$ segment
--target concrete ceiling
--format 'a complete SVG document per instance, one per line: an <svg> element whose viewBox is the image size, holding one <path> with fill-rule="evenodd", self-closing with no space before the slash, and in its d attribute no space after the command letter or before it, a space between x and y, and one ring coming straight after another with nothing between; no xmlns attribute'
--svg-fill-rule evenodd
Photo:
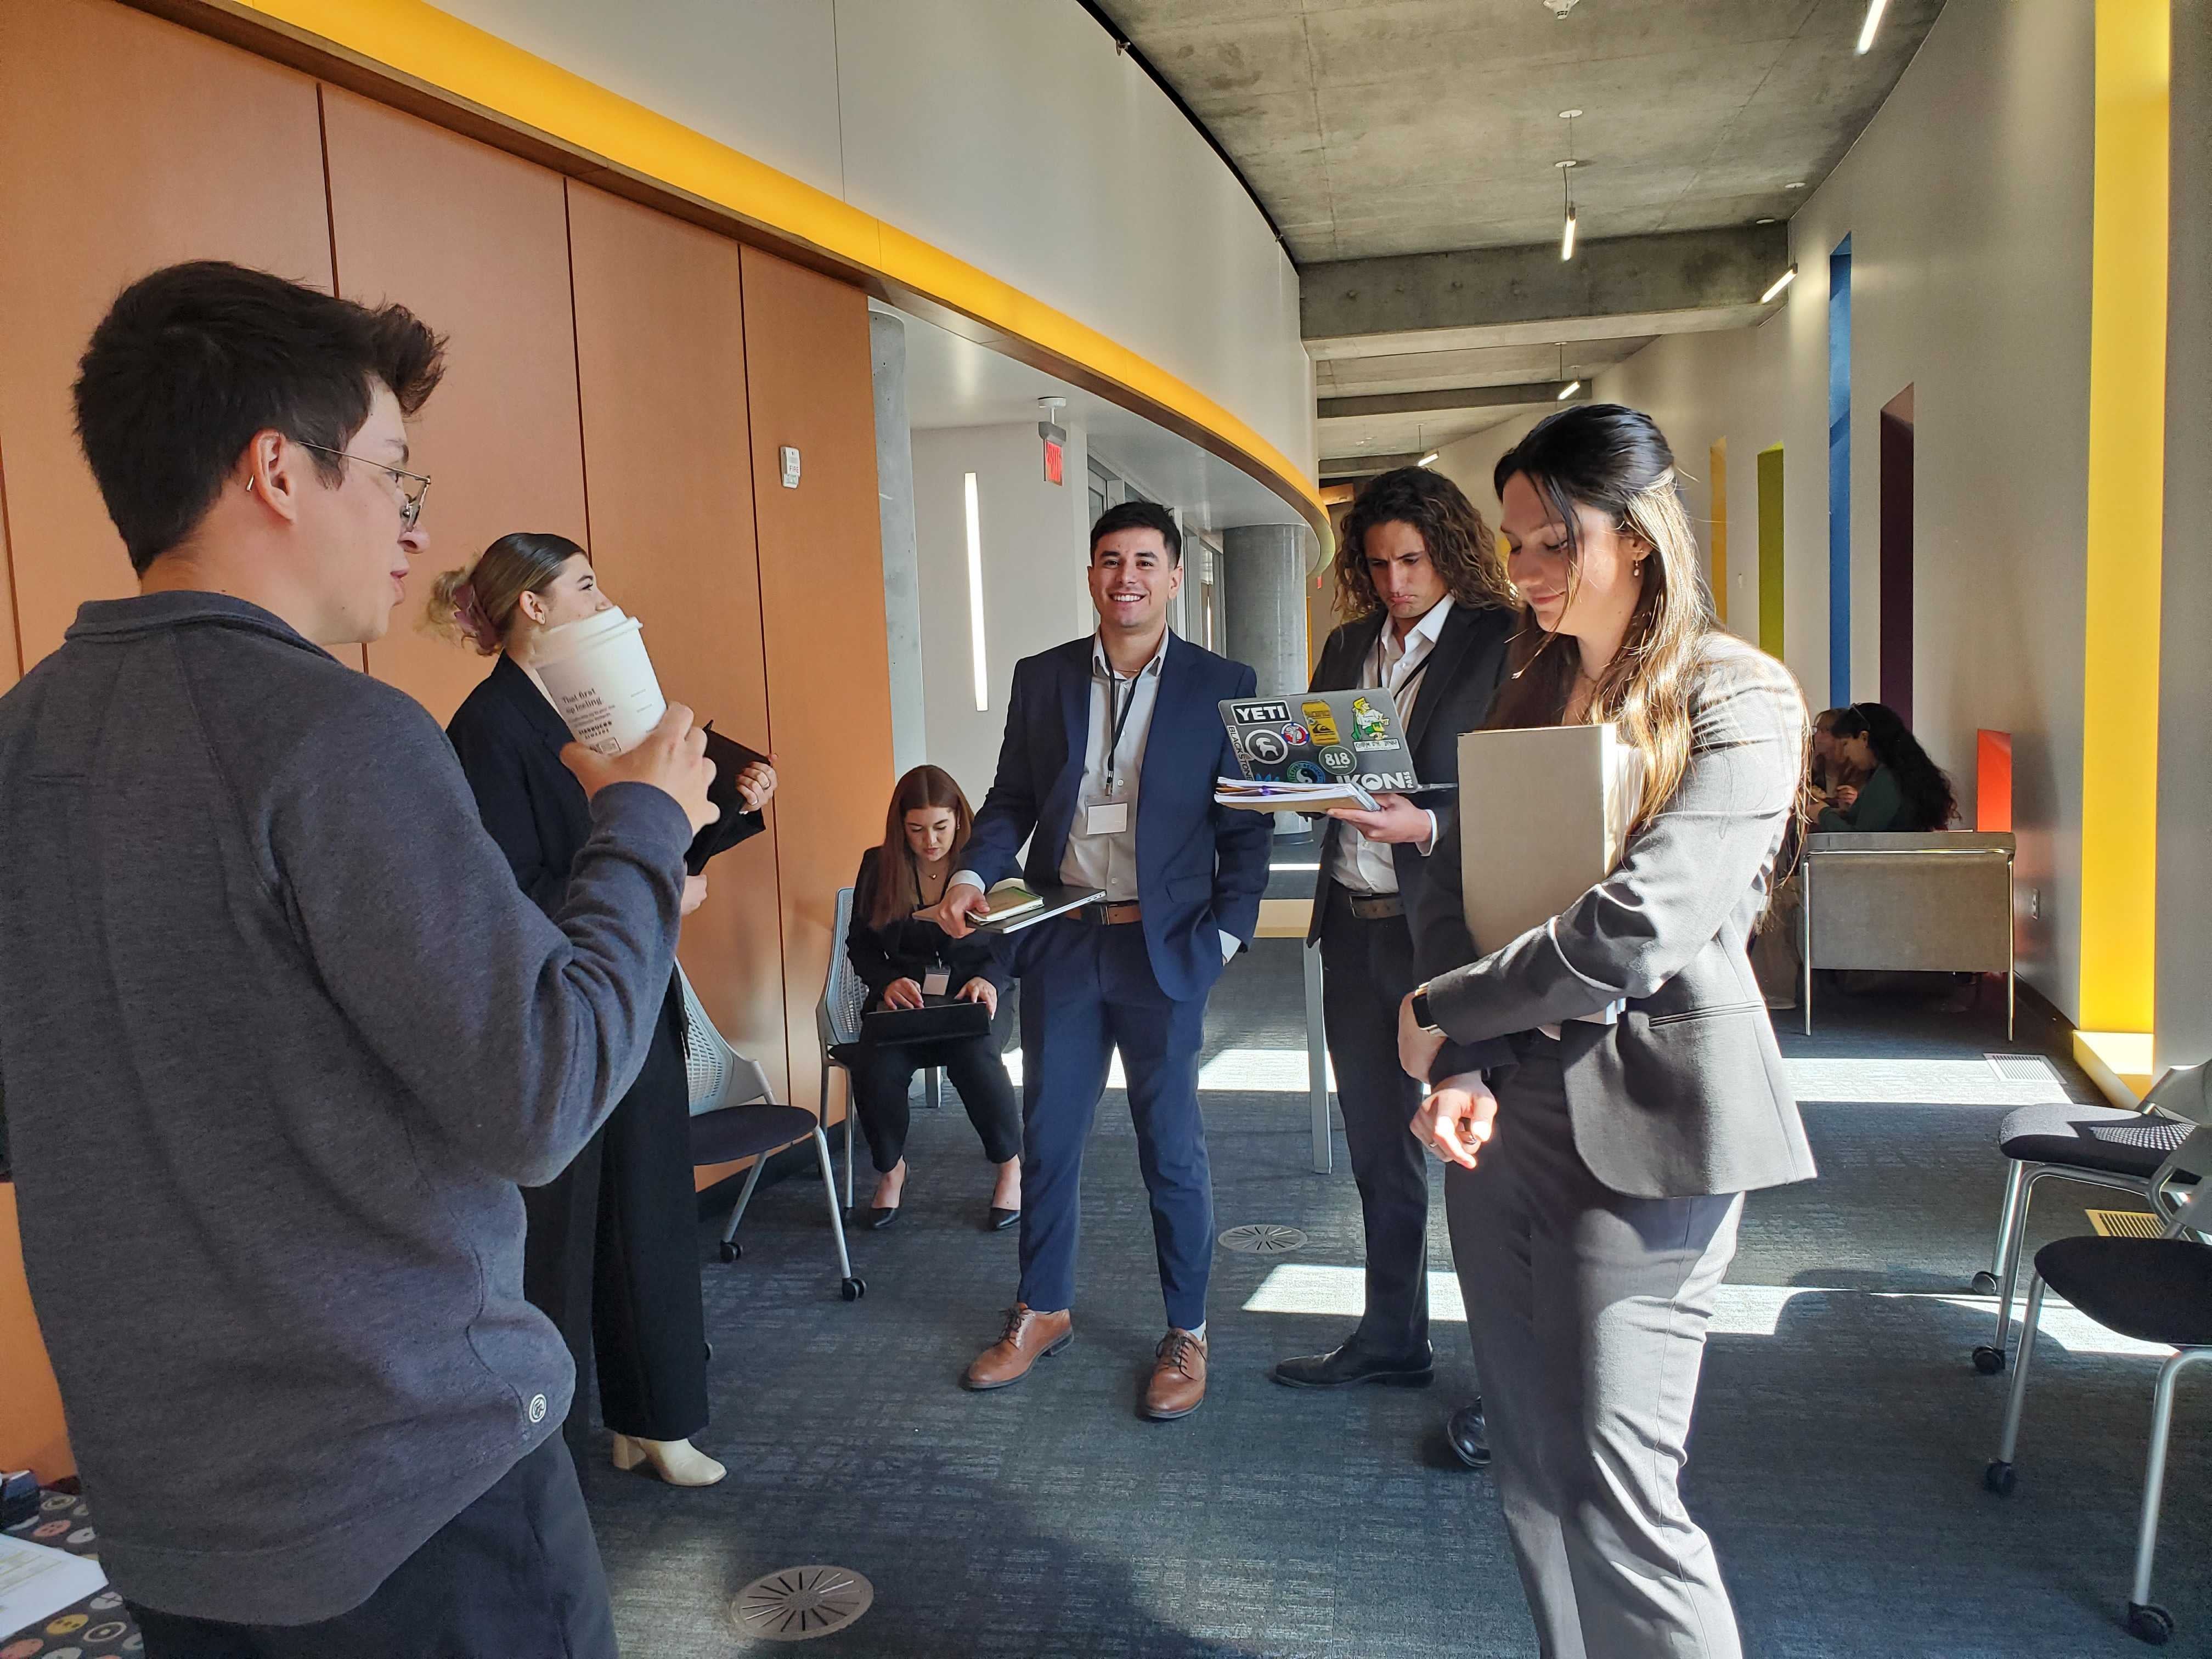
<svg viewBox="0 0 2212 1659"><path fill-rule="evenodd" d="M1893 87L1941 10L1944 0L1889 0L1872 51L1855 53L1868 0L1571 0L1561 16L1544 0L1103 0L1102 7L1234 160L1280 228L1303 277L1310 348L1316 357L1322 454L1342 477L1349 458L1424 452L1539 407L1471 399L1465 407L1385 409L1336 401L1550 382L1556 391L1563 349L1569 379L1621 362L1662 331L1747 325L1771 308L1755 302L1779 267L1780 232L1750 228L1786 219L1838 163ZM1561 171L1571 143L1583 273L1558 271ZM1524 303L1572 273L1607 289L1607 297ZM1488 306L1510 293L1521 308Z"/></svg>
<svg viewBox="0 0 2212 1659"><path fill-rule="evenodd" d="M1940 11L1942 0L1891 0L1872 51L1855 55L1867 0L1582 0L1559 19L1540 0L1103 0L1103 8L1231 155L1278 222L1297 263L1539 242L1558 236L1569 107L1585 111L1572 125L1581 234L1594 239L1744 224L1761 216L1788 217L1800 195L1787 186L1817 187L1885 99Z"/></svg>

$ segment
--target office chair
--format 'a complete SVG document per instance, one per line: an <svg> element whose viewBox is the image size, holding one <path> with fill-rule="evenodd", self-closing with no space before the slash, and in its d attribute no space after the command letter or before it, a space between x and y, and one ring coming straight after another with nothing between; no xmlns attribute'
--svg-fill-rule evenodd
<svg viewBox="0 0 2212 1659"><path fill-rule="evenodd" d="M2171 1640L2175 1626L2171 1614L2148 1600L2176 1380L2182 1370L2212 1358L2212 1247L2193 1235L2212 1226L2212 1215L2191 1215L2212 1165L2212 1128L2199 1127L2165 1160L2150 1183L2148 1197L2165 1231L2159 1238L2077 1237L2055 1241L2037 1253L1998 1454L1984 1471L1985 1488L1999 1496L2010 1496L2015 1483L2014 1455L2034 1343L2045 1291L2053 1286L2075 1310L2121 1334L2178 1350L2161 1365L2154 1393L2152 1428L2126 1625L2132 1634L2155 1646Z"/></svg>
<svg viewBox="0 0 2212 1659"><path fill-rule="evenodd" d="M2144 1198L2166 1157L2187 1138L2192 1125L2212 1122L2212 1102L2207 1098L2206 1063L2166 1072L2136 1110L2069 1104L2029 1105L2008 1113L1999 1127L1999 1148L2010 1162L1991 1269L1974 1275L1975 1289L1999 1294L1994 1341L1972 1350L1974 1368L1988 1376L2005 1367L2021 1250L2033 1188L2038 1182L2053 1178L2106 1188Z"/></svg>
<svg viewBox="0 0 2212 1659"><path fill-rule="evenodd" d="M757 1063L735 1052L713 1024L689 981L678 969L686 1018L685 1057L692 1103L691 1151L694 1168L754 1159L720 1243L720 1260L729 1264L743 1255L735 1237L770 1155L811 1139L829 1206L843 1300L856 1301L866 1292L865 1281L853 1273L836 1193L831 1155L818 1118L799 1107L775 1103L769 1081Z"/></svg>

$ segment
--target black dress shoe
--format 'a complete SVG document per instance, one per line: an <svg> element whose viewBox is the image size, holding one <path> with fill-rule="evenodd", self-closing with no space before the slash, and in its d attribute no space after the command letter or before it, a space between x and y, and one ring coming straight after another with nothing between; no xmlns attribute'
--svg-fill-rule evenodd
<svg viewBox="0 0 2212 1659"><path fill-rule="evenodd" d="M1452 1413L1446 1425L1447 1440L1456 1457L1469 1468L1486 1468L1492 1462L1481 1399L1478 1396L1473 1402Z"/></svg>
<svg viewBox="0 0 2212 1659"><path fill-rule="evenodd" d="M994 1232L1002 1231L1018 1224L1022 1212L1018 1208L1006 1208L993 1206L988 1211L988 1228Z"/></svg>
<svg viewBox="0 0 2212 1659"><path fill-rule="evenodd" d="M880 1231L891 1225L898 1217L900 1206L885 1207L872 1207L870 1212L869 1225L871 1230Z"/></svg>
<svg viewBox="0 0 2212 1659"><path fill-rule="evenodd" d="M1433 1353L1425 1349L1419 1355L1382 1359L1346 1344L1326 1353L1288 1358L1276 1364L1271 1373L1273 1381L1291 1388L1331 1389L1371 1382L1389 1386L1418 1388L1429 1386L1433 1377Z"/></svg>

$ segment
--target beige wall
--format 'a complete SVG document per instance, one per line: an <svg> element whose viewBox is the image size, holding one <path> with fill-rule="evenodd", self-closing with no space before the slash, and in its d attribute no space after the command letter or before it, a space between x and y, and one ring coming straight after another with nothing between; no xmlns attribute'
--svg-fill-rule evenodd
<svg viewBox="0 0 2212 1659"><path fill-rule="evenodd" d="M1666 337L1595 380L1595 396L1645 409L1662 424L1685 469L1684 492L1710 561L1709 447L1729 441L1731 628L1758 637L1755 453L1779 441L1787 459L1785 655L1816 708L1828 700L1827 255L1847 234L1852 240L1852 694L1879 695L1879 421L1881 406L1908 384L1916 388L1916 732L1954 781L1971 823L1978 726L2013 732L2021 973L2069 1017L2077 1010L2093 89L2093 8L1952 0L1897 88L1843 162L1790 222L1797 279L1780 311L1754 330ZM1447 448L1437 463L1491 513L1490 466L1534 422L1522 419ZM2028 915L2030 889L2040 893L2040 918Z"/></svg>
<svg viewBox="0 0 2212 1659"><path fill-rule="evenodd" d="M598 0L450 0L444 9L512 43L788 173L1051 305L1195 387L1251 426L1311 477L1316 453L1312 369L1299 338L1297 274L1251 201L1197 131L1073 0L661 0L649 8L605 5Z"/></svg>
<svg viewBox="0 0 2212 1659"><path fill-rule="evenodd" d="M927 750L929 761L950 772L979 806L996 768L1014 665L1018 659L1080 635L1097 624L1085 582L1088 508L1086 451L1082 433L1071 430L1061 486L1045 481L1036 423L1031 422L993 426L928 429L912 434L922 626ZM975 709L964 504L964 476L977 474L984 583L988 709Z"/></svg>
<svg viewBox="0 0 2212 1659"><path fill-rule="evenodd" d="M2166 423L2166 545L2163 574L2157 921L2157 1066L2196 1063L2212 1054L2212 678L2206 671L2207 639L2212 633L2212 559L2207 556L2207 527L2212 521L2212 0L2172 0L2172 194Z"/></svg>

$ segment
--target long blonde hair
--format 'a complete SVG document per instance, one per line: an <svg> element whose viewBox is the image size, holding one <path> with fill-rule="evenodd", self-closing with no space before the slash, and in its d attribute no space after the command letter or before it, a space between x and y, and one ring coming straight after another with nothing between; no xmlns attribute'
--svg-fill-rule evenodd
<svg viewBox="0 0 2212 1659"><path fill-rule="evenodd" d="M435 580L423 616L423 626L489 657L503 648L525 592L544 594L573 557L586 551L572 539L552 532L511 532L496 539L470 565L444 572Z"/></svg>
<svg viewBox="0 0 2212 1659"><path fill-rule="evenodd" d="M1671 447L1650 416L1621 405L1592 404L1560 410L1540 422L1495 465L1493 483L1501 495L1510 477L1522 474L1565 526L1571 592L1579 579L1578 505L1605 515L1619 532L1646 544L1639 596L1620 649L1601 676L1583 719L1589 723L1614 722L1644 757L1644 776L1637 820L1645 822L1662 810L1687 770L1692 734L1691 698L1705 643L1716 627L1700 575L1694 534L1681 501ZM1512 672L1492 710L1488 724L1500 728L1561 722L1571 693L1578 659L1573 649L1547 650L1555 636L1544 632L1526 604L1511 654Z"/></svg>

